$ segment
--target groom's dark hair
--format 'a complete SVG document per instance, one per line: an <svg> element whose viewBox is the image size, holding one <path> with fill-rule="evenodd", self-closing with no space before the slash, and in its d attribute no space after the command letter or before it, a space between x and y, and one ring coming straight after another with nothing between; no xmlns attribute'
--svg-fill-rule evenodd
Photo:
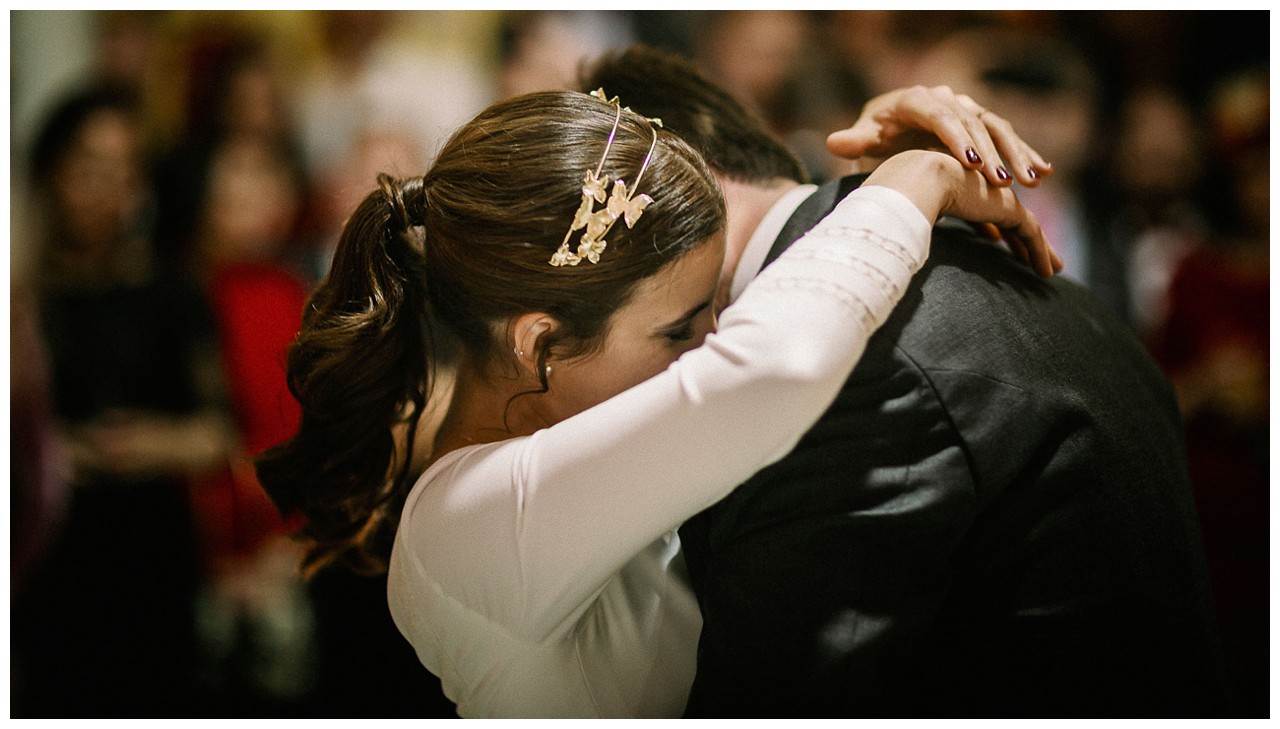
<svg viewBox="0 0 1280 729"><path fill-rule="evenodd" d="M622 104L647 117L660 117L665 127L682 138L701 154L713 171L728 178L747 183L767 183L780 177L805 184L810 179L798 157L775 137L764 120L731 94L707 78L692 62L678 55L635 44L622 52L604 56L583 70L580 81L580 89L587 92L601 87L609 97L617 96Z"/></svg>

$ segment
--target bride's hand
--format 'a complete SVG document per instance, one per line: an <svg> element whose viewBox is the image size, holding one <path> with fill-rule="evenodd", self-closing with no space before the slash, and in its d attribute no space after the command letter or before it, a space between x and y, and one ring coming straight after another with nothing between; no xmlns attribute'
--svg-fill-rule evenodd
<svg viewBox="0 0 1280 729"><path fill-rule="evenodd" d="M947 149L965 168L981 170L990 183L999 186L1009 186L1015 180L1026 186L1037 186L1041 178L1052 174L1052 166L1020 138L1005 119L979 105L966 95L958 95L946 86L929 87L915 86L887 92L869 100L852 128L832 133L827 140L828 149L837 156L864 161L863 171L868 171L886 157L910 149Z"/></svg>
<svg viewBox="0 0 1280 729"><path fill-rule="evenodd" d="M1010 187L993 185L981 172L963 167L957 160L943 153L915 150L894 155L878 167L863 184L889 187L903 194L932 222L943 216L952 216L976 223L990 223L999 228L1011 249L1042 276L1050 276L1062 269L1063 263L1046 240L1035 216L1021 204Z"/></svg>

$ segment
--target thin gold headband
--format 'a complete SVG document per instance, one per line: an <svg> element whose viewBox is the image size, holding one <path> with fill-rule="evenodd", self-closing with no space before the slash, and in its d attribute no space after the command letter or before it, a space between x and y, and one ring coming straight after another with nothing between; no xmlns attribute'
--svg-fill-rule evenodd
<svg viewBox="0 0 1280 729"><path fill-rule="evenodd" d="M623 219L628 228L632 228L653 199L647 194L637 193L640 181L650 162L657 141L657 127L663 126L660 118L647 119L653 126L653 140L630 190L622 178L615 180L611 191L606 193L610 180L608 176L600 176L618 129L622 110L617 97L607 99L603 89L596 89L590 95L615 106L616 117L599 164L594 172L588 171L584 178L581 202L558 250L554 253L549 262L553 266L576 265L584 259L596 264L607 245L605 237L619 218ZM574 232L585 228L576 253L569 250L569 242ZM605 207L595 210L596 203L603 203Z"/></svg>

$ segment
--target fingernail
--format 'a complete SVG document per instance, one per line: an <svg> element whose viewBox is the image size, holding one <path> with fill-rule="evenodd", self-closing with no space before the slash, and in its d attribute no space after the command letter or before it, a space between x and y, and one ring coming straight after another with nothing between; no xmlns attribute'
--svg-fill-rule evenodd
<svg viewBox="0 0 1280 729"><path fill-rule="evenodd" d="M1009 181L1011 178L1010 173L1002 166L998 166L996 171L998 179L1005 181Z"/></svg>
<svg viewBox="0 0 1280 729"><path fill-rule="evenodd" d="M1034 169L1030 165L1027 169L1028 176L1032 179L1037 179L1038 175Z"/></svg>
<svg viewBox="0 0 1280 729"><path fill-rule="evenodd" d="M981 158L973 147L971 147L966 149L965 154L968 161L973 164L981 164Z"/></svg>

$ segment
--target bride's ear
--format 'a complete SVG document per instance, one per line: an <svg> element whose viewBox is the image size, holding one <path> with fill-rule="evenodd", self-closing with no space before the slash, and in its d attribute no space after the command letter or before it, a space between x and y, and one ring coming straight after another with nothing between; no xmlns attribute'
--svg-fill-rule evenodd
<svg viewBox="0 0 1280 729"><path fill-rule="evenodd" d="M521 315L514 320L510 329L514 355L520 372L538 378L539 356L549 337L559 330L561 324L552 315L542 312L532 312Z"/></svg>

